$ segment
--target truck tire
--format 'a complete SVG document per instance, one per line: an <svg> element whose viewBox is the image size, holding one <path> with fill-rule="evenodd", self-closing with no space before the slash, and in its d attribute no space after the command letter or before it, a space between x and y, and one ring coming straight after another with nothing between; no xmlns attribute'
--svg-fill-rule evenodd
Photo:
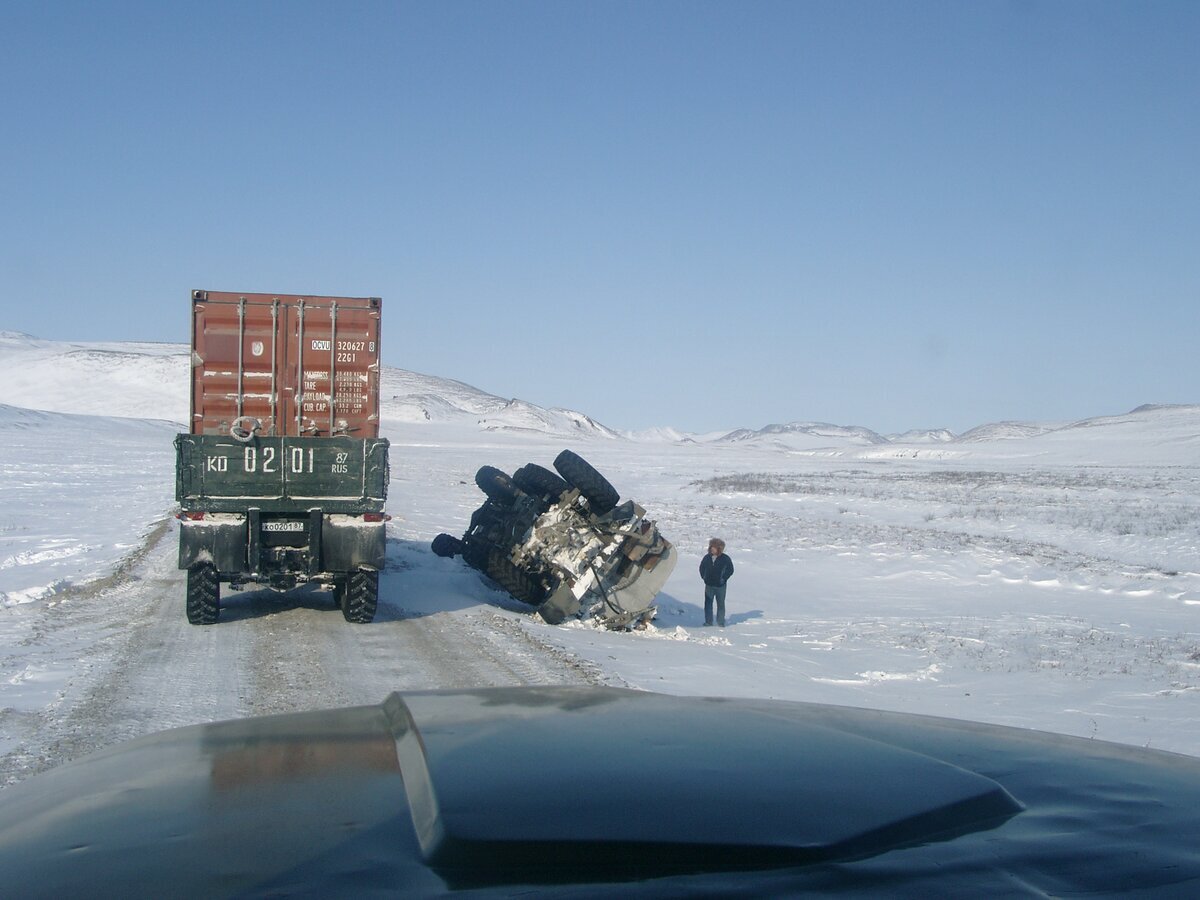
<svg viewBox="0 0 1200 900"><path fill-rule="evenodd" d="M554 461L555 468L566 482L580 491L594 514L602 515L613 509L619 501L619 495L615 488L591 465L571 450L563 450Z"/></svg>
<svg viewBox="0 0 1200 900"><path fill-rule="evenodd" d="M196 625L205 625L214 624L218 621L220 604L219 599L219 577L216 569L211 563L200 563L187 569L187 583L186 612L189 623Z"/></svg>
<svg viewBox="0 0 1200 900"><path fill-rule="evenodd" d="M488 500L472 513L468 528L467 533L485 530L503 520L506 508Z"/></svg>
<svg viewBox="0 0 1200 900"><path fill-rule="evenodd" d="M341 608L346 621L357 624L366 624L372 622L377 610L378 594L378 572L373 569L360 568L349 573L344 587L341 593Z"/></svg>
<svg viewBox="0 0 1200 900"><path fill-rule="evenodd" d="M518 469L513 475L512 480L516 486L527 494L545 499L551 503L569 488L568 484L557 474L535 463L530 463Z"/></svg>
<svg viewBox="0 0 1200 900"><path fill-rule="evenodd" d="M475 477L476 484L491 501L507 506L517 497L517 490L512 481L506 473L492 466L484 465L478 470Z"/></svg>
<svg viewBox="0 0 1200 900"><path fill-rule="evenodd" d="M545 589L526 572L514 565L501 550L494 549L489 556L486 573L517 600L533 606L539 605L545 598Z"/></svg>
<svg viewBox="0 0 1200 900"><path fill-rule="evenodd" d="M464 542L463 559L471 567L486 573L488 560L494 548L493 544L485 540L468 540Z"/></svg>
<svg viewBox="0 0 1200 900"><path fill-rule="evenodd" d="M431 544L431 548L434 554L440 557L447 558L451 558L463 552L464 546L462 541L449 534L441 533L435 537Z"/></svg>

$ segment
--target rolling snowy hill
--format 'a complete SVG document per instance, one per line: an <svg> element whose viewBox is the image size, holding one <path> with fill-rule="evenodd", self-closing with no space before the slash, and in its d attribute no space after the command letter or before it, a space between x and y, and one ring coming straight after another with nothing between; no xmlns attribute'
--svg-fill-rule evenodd
<svg viewBox="0 0 1200 900"><path fill-rule="evenodd" d="M0 402L49 411L138 418L164 418L183 425L188 418L188 346L180 344L126 344L53 342L13 332L0 332ZM381 375L381 408L384 419L407 422L476 423L482 430L538 432L546 435L616 437L617 433L583 414L566 409L547 409L516 399L501 398L455 380L384 366Z"/></svg>

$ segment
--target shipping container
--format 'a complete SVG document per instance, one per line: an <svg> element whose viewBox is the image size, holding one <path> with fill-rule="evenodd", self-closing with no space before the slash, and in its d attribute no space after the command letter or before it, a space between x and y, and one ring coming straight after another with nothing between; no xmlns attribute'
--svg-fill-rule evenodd
<svg viewBox="0 0 1200 900"><path fill-rule="evenodd" d="M244 434L252 429L265 436L333 436L378 437L379 417L380 298L363 298L231 293L197 290L192 295L192 349L191 434Z"/></svg>
<svg viewBox="0 0 1200 900"><path fill-rule="evenodd" d="M192 292L191 432L176 436L176 496L181 508L179 567L187 570L187 617L193 624L212 624L219 618L221 582L238 588L251 583L282 591L306 582L328 587L349 622L370 622L376 611L379 570L384 567L389 444L379 436L380 299L197 291Z"/></svg>

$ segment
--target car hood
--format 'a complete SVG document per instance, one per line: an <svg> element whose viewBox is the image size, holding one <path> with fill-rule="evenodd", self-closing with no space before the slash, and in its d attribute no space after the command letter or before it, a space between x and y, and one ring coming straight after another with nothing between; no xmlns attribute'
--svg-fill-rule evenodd
<svg viewBox="0 0 1200 900"><path fill-rule="evenodd" d="M14 896L65 896L95 889L126 896L367 895L374 893L627 893L633 881L640 893L781 894L805 890L866 895L924 891L951 894L990 888L1005 893L1175 891L1200 878L1200 857L1191 845L1200 825L1200 760L1099 742L950 720L812 704L680 697L606 688L530 687L525 688L395 693L377 705L178 728L123 744L26 780L0 793L0 875Z"/></svg>

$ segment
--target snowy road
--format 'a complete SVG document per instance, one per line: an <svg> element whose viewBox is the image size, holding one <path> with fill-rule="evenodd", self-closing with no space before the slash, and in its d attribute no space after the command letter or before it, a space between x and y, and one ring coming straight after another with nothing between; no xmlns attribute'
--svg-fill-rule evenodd
<svg viewBox="0 0 1200 900"><path fill-rule="evenodd" d="M302 589L284 596L265 591L226 594L220 623L212 627L191 627L183 614L183 574L175 568L177 529L172 520L154 530L144 550L120 573L91 588L65 592L53 603L7 608L8 626L19 625L25 634L5 660L8 706L1 715L0 787L98 749L165 728L239 717L381 702L391 691L529 684L620 684L591 665L536 640L505 609L476 607L413 616L395 601L399 571L383 573L379 615L370 627L346 624L326 592ZM46 707L33 699L46 696L43 682L60 682L55 702ZM22 683L30 687L30 708L20 708Z"/></svg>

